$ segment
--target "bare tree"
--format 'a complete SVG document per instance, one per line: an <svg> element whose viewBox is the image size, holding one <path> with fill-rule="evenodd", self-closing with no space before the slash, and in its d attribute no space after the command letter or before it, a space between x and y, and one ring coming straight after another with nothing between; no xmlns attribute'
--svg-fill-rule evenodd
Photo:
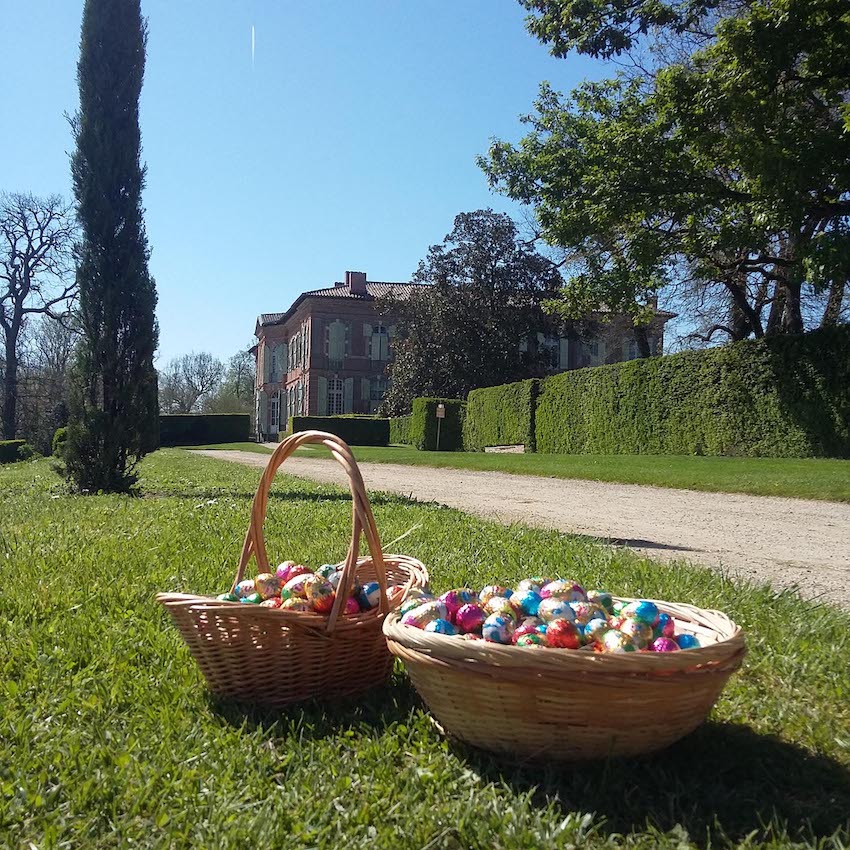
<svg viewBox="0 0 850 850"><path fill-rule="evenodd" d="M7 440L16 436L19 356L19 338L26 322L34 314L61 321L76 293L76 282L72 278L72 252L75 234L74 219L70 205L57 196L39 198L29 194L14 193L0 195L0 318L4 347L2 431Z"/></svg>
<svg viewBox="0 0 850 850"><path fill-rule="evenodd" d="M171 360L159 376L159 398L160 410L164 413L190 413L196 411L201 401L216 390L220 384L224 373L222 362L207 352L194 352Z"/></svg>

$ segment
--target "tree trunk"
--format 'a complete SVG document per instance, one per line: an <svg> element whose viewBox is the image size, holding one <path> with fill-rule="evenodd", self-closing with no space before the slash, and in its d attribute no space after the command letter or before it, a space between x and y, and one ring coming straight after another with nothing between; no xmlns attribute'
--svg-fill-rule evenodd
<svg viewBox="0 0 850 850"><path fill-rule="evenodd" d="M3 392L3 403L2 426L4 440L15 439L16 435L16 427L18 388L18 371L17 340L19 328L13 327L5 333L5 368Z"/></svg>
<svg viewBox="0 0 850 850"><path fill-rule="evenodd" d="M782 332L789 334L801 334L804 329L801 308L801 280L791 271L784 272L785 308L782 321Z"/></svg>
<svg viewBox="0 0 850 850"><path fill-rule="evenodd" d="M830 288L827 302L821 322L821 327L829 327L837 325L838 323L846 285L846 281L838 275L832 282Z"/></svg>
<svg viewBox="0 0 850 850"><path fill-rule="evenodd" d="M764 332L759 314L750 303L747 297L745 273L739 273L724 280L725 285L730 295L732 303L732 325L735 340L746 339L752 332L756 338L764 337Z"/></svg>
<svg viewBox="0 0 850 850"><path fill-rule="evenodd" d="M765 333L766 336L771 336L780 332L781 322L784 312L786 294L783 281L777 279L774 283L774 292Z"/></svg>

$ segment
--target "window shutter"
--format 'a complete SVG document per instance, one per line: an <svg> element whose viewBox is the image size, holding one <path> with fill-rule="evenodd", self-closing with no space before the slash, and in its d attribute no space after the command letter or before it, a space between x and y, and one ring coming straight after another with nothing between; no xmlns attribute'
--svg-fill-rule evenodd
<svg viewBox="0 0 850 850"><path fill-rule="evenodd" d="M354 378L348 378L344 380L344 400L343 404L344 406L343 413L353 413L353 390Z"/></svg>
<svg viewBox="0 0 850 850"><path fill-rule="evenodd" d="M373 331L372 324L363 323L363 335L366 337L370 337Z"/></svg>
<svg viewBox="0 0 850 850"><path fill-rule="evenodd" d="M370 401L370 380L366 377L362 377L360 381L361 385L361 400L366 401Z"/></svg>
<svg viewBox="0 0 850 850"><path fill-rule="evenodd" d="M275 360L277 367L276 373L271 380L280 382L283 373L285 360L285 353L286 345L280 343L275 346Z"/></svg>
<svg viewBox="0 0 850 850"><path fill-rule="evenodd" d="M264 342L262 348L263 370L263 382L266 383L270 382L271 358L271 352L268 343Z"/></svg>
<svg viewBox="0 0 850 850"><path fill-rule="evenodd" d="M388 334L390 339L393 339L396 335L397 330L397 326L395 325L390 325L388 328Z"/></svg>
<svg viewBox="0 0 850 850"><path fill-rule="evenodd" d="M318 409L317 412L319 416L326 416L328 412L328 382L327 378L323 376L319 376L317 380L317 390L318 400L317 405Z"/></svg>
<svg viewBox="0 0 850 850"><path fill-rule="evenodd" d="M569 369L569 340L562 337L559 341L559 369Z"/></svg>
<svg viewBox="0 0 850 850"><path fill-rule="evenodd" d="M265 392L259 392L259 430L268 433L268 397Z"/></svg>

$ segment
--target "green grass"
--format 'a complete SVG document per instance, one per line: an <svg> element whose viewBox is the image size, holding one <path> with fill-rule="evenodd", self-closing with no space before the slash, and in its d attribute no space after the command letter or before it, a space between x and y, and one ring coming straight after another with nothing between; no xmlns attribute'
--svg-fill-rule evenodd
<svg viewBox="0 0 850 850"><path fill-rule="evenodd" d="M225 443L180 447L190 450L230 450L247 451L262 454L271 454L272 450L265 445L249 441L247 442L241 442Z"/></svg>
<svg viewBox="0 0 850 850"><path fill-rule="evenodd" d="M422 452L409 447L393 446L385 448L356 446L354 453L359 461L402 464L501 472L571 479L584 479L697 490L850 502L850 460L822 459L716 457L690 456L520 454L449 452Z"/></svg>
<svg viewBox="0 0 850 850"><path fill-rule="evenodd" d="M69 496L46 460L0 468L0 847L345 848L755 847L817 846L837 850L850 844L850 647L846 613L765 588L745 587L704 569L678 564L665 566L562 534L487 523L453 510L388 496L375 499L376 517L386 541L413 528L401 547L429 564L436 589L552 571L631 595L661 596L725 610L747 629L750 652L744 670L731 681L707 724L663 753L648 758L573 766L518 764L447 743L434 728L403 674L359 703L313 704L272 713L211 700L199 672L154 595L159 590L221 591L231 580L259 471L166 449L147 459L142 468L143 497ZM318 563L344 555L351 506L339 490L279 475L274 485L266 526L271 556Z"/></svg>

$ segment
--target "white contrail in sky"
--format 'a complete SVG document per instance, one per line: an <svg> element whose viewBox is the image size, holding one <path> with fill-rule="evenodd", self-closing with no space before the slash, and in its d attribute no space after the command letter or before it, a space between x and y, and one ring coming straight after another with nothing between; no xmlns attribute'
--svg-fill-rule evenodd
<svg viewBox="0 0 850 850"><path fill-rule="evenodd" d="M251 36L251 44L252 66L252 70L254 66L255 54L255 27L256 26L252 25Z"/></svg>

